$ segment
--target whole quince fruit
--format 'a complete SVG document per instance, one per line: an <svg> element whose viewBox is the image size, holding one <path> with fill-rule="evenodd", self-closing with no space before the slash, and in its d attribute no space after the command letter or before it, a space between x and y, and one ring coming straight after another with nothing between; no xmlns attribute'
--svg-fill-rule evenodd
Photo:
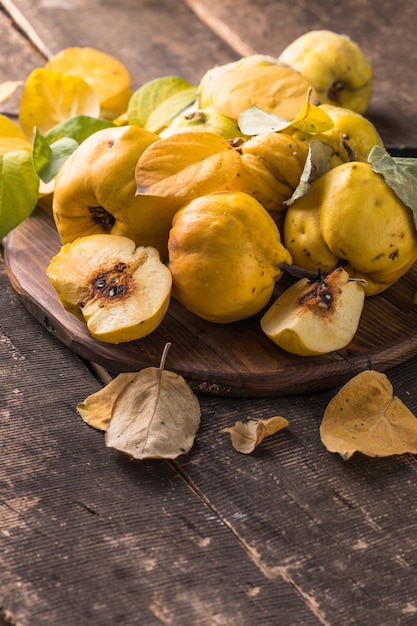
<svg viewBox="0 0 417 626"><path fill-rule="evenodd" d="M204 76L199 85L198 106L213 108L231 119L238 120L240 114L251 106L256 105L263 110L276 114L285 119L290 120L297 116L305 101L310 88L312 101L315 97L315 93L310 82L297 71L285 65L255 55L255 61L249 57L235 63L213 69L211 76Z"/></svg>
<svg viewBox="0 0 417 626"><path fill-rule="evenodd" d="M300 209L306 223L311 219L308 228L315 232L315 246L314 260L318 267L324 267L325 259L331 261L333 257L346 263L352 276L365 278L369 283L365 288L366 295L372 295L386 289L407 272L417 259L417 234L411 210L402 202L380 174L374 172L370 164L362 162L349 162L336 167L312 182L309 193L293 202L286 217L284 242L299 263L302 259L301 249L310 245L307 239L297 244L297 231L302 232L306 227L294 227Z"/></svg>
<svg viewBox="0 0 417 626"><path fill-rule="evenodd" d="M63 244L70 242L80 237L95 234L111 234L129 237L139 246L155 246L163 259L167 259L167 245L168 235L174 213L180 207L182 202L170 199L136 196L135 166L138 160L147 147L159 140L159 136L139 127L129 125L101 130L89 136L72 154L65 162L55 180L55 188L52 206L54 218L59 235Z"/></svg>
<svg viewBox="0 0 417 626"><path fill-rule="evenodd" d="M279 60L298 71L309 81L316 91L317 97L321 103L327 103L347 108L360 113L364 113L368 107L372 92L373 84L373 74L371 65L358 45L346 35L327 30L313 30L303 34L287 46L281 54Z"/></svg>
<svg viewBox="0 0 417 626"><path fill-rule="evenodd" d="M184 206L175 214L168 242L169 256L168 266L173 276L173 296L196 315L211 322L222 323L234 322L255 315L267 304L273 292L276 282L282 274L280 267L281 262L291 263L291 256L282 244L278 227L264 207L254 197L242 192L218 192L196 198Z"/></svg>
<svg viewBox="0 0 417 626"><path fill-rule="evenodd" d="M289 251L295 265L310 271L318 271L327 272L333 270L339 262L339 257L331 252L322 235L320 219L321 188L313 184L308 194L302 197L289 206L285 214L282 228L284 244Z"/></svg>
<svg viewBox="0 0 417 626"><path fill-rule="evenodd" d="M333 128L329 130L318 134L312 135L298 131L292 133L295 139L308 143L311 139L320 140L329 144L333 147L335 153L332 159L332 167L353 160L366 162L371 149L376 145L384 147L383 141L374 124L362 115L350 109L329 104L322 104L318 107L322 109L330 116L334 124Z"/></svg>
<svg viewBox="0 0 417 626"><path fill-rule="evenodd" d="M320 355L344 348L351 342L358 328L365 300L365 292L361 281L351 279L346 271L340 267L328 274L320 274L315 281L303 278L284 291L262 317L260 322L263 332L275 343L288 352L302 356Z"/></svg>
<svg viewBox="0 0 417 626"><path fill-rule="evenodd" d="M161 261L157 250L152 247L137 247L133 241L126 237L115 235L101 235L97 234L79 238L73 242L64 245L51 261L47 270L48 277L58 294L64 308L86 323L88 331L95 339L113 344L139 339L153 332L161 322L168 308L171 295L172 277L165 264Z"/></svg>
<svg viewBox="0 0 417 626"><path fill-rule="evenodd" d="M236 121L231 119L215 110L209 109L194 109L178 116L162 131L159 134L161 138L165 138L180 132L205 131L217 133L226 139L233 140L240 137L247 137L241 133Z"/></svg>
<svg viewBox="0 0 417 626"><path fill-rule="evenodd" d="M241 144L239 151L241 155L241 166L237 175L227 187L227 189L242 191L251 195L265 207L274 219L278 221L286 208L284 204L292 195L300 180L308 154L308 148L303 141L298 141L290 135L283 133L270 132L260 134L249 139Z"/></svg>

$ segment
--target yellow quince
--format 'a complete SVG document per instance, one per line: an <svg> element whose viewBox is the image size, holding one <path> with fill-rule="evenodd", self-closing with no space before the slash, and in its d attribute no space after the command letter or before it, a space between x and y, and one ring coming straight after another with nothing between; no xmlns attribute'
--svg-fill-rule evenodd
<svg viewBox="0 0 417 626"><path fill-rule="evenodd" d="M88 137L72 154L65 162L55 180L55 188L53 200L53 213L58 232L63 244L70 242L79 237L95 234L105 234L122 235L130 238L139 246L152 246L158 249L162 259L166 260L168 235L174 213L183 203L179 200L136 195L135 169L138 159L148 146L159 140L158 135L136 126L129 125L101 130Z"/></svg>
<svg viewBox="0 0 417 626"><path fill-rule="evenodd" d="M293 137L299 141L304 142L308 145L309 141L314 140L320 140L331 145L334 150L334 155L331 162L333 166L353 160L366 162L370 152L375 145L384 147L383 140L372 122L361 114L346 108L329 104L322 104L318 106L330 116L334 124L330 130L313 135L298 131L292 133Z"/></svg>
<svg viewBox="0 0 417 626"><path fill-rule="evenodd" d="M312 90L311 98L315 99L315 92L310 82L297 71L270 58L254 54L254 58L248 57L237 62L213 68L208 75L203 76L198 89L198 106L202 108L210 107L234 120L238 120L240 114L254 104L264 110L278 115L289 120L294 119L300 110L310 89Z"/></svg>
<svg viewBox="0 0 417 626"><path fill-rule="evenodd" d="M366 296L382 292L404 275L417 260L417 234L411 210L404 204L385 181L382 175L375 172L369 163L359 162L350 162L339 165L314 181L308 193L294 202L286 215L284 227L284 241L296 263L309 269L329 269L334 264L343 263L351 276L365 279L368 283L365 289ZM305 235L310 232L314 235L310 238Z"/></svg>
<svg viewBox="0 0 417 626"><path fill-rule="evenodd" d="M366 111L371 97L373 85L373 73L371 64L359 46L346 35L327 30L313 30L303 34L288 45L279 57L279 61L288 65L301 73L311 84L315 89L320 102L345 107L361 113Z"/></svg>
<svg viewBox="0 0 417 626"><path fill-rule="evenodd" d="M168 244L169 254L169 266L173 279L173 296L195 314L211 322L224 323L234 322L255 315L268 303L274 290L275 284L282 274L281 262L291 263L291 256L282 244L278 227L264 207L254 197L242 192L218 192L196 198L184 206L175 214Z"/></svg>

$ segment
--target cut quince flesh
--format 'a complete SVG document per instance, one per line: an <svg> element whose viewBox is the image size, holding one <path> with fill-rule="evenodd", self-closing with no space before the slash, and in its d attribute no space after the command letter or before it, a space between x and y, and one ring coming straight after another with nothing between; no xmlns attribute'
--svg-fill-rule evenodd
<svg viewBox="0 0 417 626"><path fill-rule="evenodd" d="M64 308L86 322L88 331L95 339L114 344L139 339L153 332L164 318L170 302L172 280L170 271L160 259L157 249L152 247L136 247L135 242L125 236L96 234L83 237L64 245L51 261L47 270L48 277L57 292Z"/></svg>
<svg viewBox="0 0 417 626"><path fill-rule="evenodd" d="M365 293L362 281L349 278L348 273L340 267L327 274L319 274L315 281L303 278L284 291L261 318L261 327L264 333L279 346L288 352L302 356L310 356L324 354L344 348L351 342L357 330L364 305Z"/></svg>

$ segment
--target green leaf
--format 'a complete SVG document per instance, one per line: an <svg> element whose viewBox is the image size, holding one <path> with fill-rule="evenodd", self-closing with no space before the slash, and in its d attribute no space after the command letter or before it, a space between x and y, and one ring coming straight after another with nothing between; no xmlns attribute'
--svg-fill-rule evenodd
<svg viewBox="0 0 417 626"><path fill-rule="evenodd" d="M0 155L0 238L4 237L14 228L28 217L32 212L37 204L39 187L39 179L34 169L32 159L32 154L25 150L10 151L4 155Z"/></svg>
<svg viewBox="0 0 417 626"><path fill-rule="evenodd" d="M45 134L45 138L49 144L51 144L65 137L70 137L80 144L87 138L94 133L102 129L116 126L113 122L103 119L80 114L73 117L58 124L52 128Z"/></svg>
<svg viewBox="0 0 417 626"><path fill-rule="evenodd" d="M129 124L136 125L156 133L160 131L175 117L188 106L194 102L197 96L197 88L181 77L173 76L165 76L150 81L141 86L131 97L128 105L127 118Z"/></svg>
<svg viewBox="0 0 417 626"><path fill-rule="evenodd" d="M45 183L49 183L59 171L66 160L74 151L80 145L77 141L70 137L64 137L50 144L41 134L36 128L33 146L33 163L35 171L41 180Z"/></svg>
<svg viewBox="0 0 417 626"><path fill-rule="evenodd" d="M35 170L43 182L48 183L54 178L66 160L82 142L97 131L115 126L114 122L81 114L73 117L58 124L52 128L43 136L36 127L33 144L33 158Z"/></svg>
<svg viewBox="0 0 417 626"><path fill-rule="evenodd" d="M309 144L309 150L304 168L300 178L299 184L292 194L291 198L284 202L285 206L290 206L296 200L309 192L311 183L331 169L331 159L334 154L334 149L328 144L319 140L312 140Z"/></svg>
<svg viewBox="0 0 417 626"><path fill-rule="evenodd" d="M385 149L379 146L374 146L368 156L368 160L373 170L383 176L385 181L391 188L405 205L410 208L413 214L414 222L417 229L417 158L391 157Z"/></svg>
<svg viewBox="0 0 417 626"><path fill-rule="evenodd" d="M239 129L243 134L250 135L255 135L267 132L277 132L287 128L290 124L289 120L287 120L277 115L268 112L255 105L253 105L245 110L239 115L238 122Z"/></svg>

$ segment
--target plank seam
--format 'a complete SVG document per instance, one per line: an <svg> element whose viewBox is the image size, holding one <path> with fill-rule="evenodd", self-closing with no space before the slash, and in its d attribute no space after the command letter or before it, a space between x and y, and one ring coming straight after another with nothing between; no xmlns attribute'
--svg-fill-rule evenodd
<svg viewBox="0 0 417 626"><path fill-rule="evenodd" d="M3 11L14 23L19 31L20 31L46 60L50 59L54 55L52 53L22 13L11 0L2 0L0 3L0 7Z"/></svg>
<svg viewBox="0 0 417 626"><path fill-rule="evenodd" d="M221 20L209 11L197 0L185 0L185 2L188 6L203 23L207 26L219 37L229 45L232 49L243 57L255 54L255 51Z"/></svg>

